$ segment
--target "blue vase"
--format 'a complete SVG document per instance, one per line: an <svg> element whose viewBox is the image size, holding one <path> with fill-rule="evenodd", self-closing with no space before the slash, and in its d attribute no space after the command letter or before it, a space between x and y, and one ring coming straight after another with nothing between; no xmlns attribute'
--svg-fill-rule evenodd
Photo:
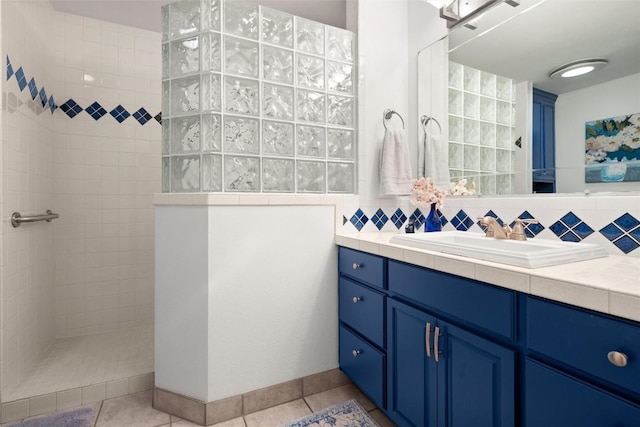
<svg viewBox="0 0 640 427"><path fill-rule="evenodd" d="M426 218L425 223L425 232L437 232L442 230L442 224L437 210L436 203L432 203L430 207L430 211Z"/></svg>

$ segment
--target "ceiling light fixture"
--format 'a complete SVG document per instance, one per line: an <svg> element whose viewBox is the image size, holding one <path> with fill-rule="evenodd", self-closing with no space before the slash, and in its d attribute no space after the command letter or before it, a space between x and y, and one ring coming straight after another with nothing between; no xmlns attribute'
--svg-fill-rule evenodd
<svg viewBox="0 0 640 427"><path fill-rule="evenodd" d="M602 68L609 63L606 59L598 58L593 59L586 59L574 61L561 66L552 70L548 74L551 79L575 77L586 74L595 70Z"/></svg>
<svg viewBox="0 0 640 427"><path fill-rule="evenodd" d="M438 9L440 9L448 6L454 0L427 0L425 1Z"/></svg>

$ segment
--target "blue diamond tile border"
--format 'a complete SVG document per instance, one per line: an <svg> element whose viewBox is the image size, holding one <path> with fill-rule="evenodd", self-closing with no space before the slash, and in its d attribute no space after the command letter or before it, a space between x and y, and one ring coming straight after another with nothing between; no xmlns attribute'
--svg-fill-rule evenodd
<svg viewBox="0 0 640 427"><path fill-rule="evenodd" d="M391 218L392 223L394 224L397 229L400 229L404 224L407 220L406 216L400 208L398 208L394 213Z"/></svg>
<svg viewBox="0 0 640 427"><path fill-rule="evenodd" d="M28 79L22 67L15 68L8 55L6 57L6 80L15 79L21 92L27 87L32 100L35 101L37 97L43 108L48 108L52 114L59 108L70 118L75 118L80 112L85 111L96 121L101 120L108 112L118 123L122 123L131 115L121 104L109 112L97 100L84 109L75 100L71 99L59 106L55 102L53 95L47 95L47 90L43 87L38 87L35 77ZM137 122L142 126L153 119L159 124L163 123L161 111L153 117L144 107L140 107L133 115Z"/></svg>
<svg viewBox="0 0 640 427"><path fill-rule="evenodd" d="M380 231L388 221L389 219L386 214L381 210L383 209L378 209L374 215L371 219L371 220L376 227L377 227Z"/></svg>
<svg viewBox="0 0 640 427"><path fill-rule="evenodd" d="M413 220L414 224L414 228L417 229L421 227L425 220L425 218L420 209L416 208L409 218L411 220Z"/></svg>
<svg viewBox="0 0 640 427"><path fill-rule="evenodd" d="M350 221L358 231L361 231L364 226L368 221L369 220L368 218L361 209L358 209L355 213L350 219Z"/></svg>
<svg viewBox="0 0 640 427"><path fill-rule="evenodd" d="M464 210L460 210L451 220L451 224L458 230L463 231L467 231L474 225L474 221L468 216Z"/></svg>
<svg viewBox="0 0 640 427"><path fill-rule="evenodd" d="M640 247L640 221L628 213L626 213L598 231L613 244L624 253L627 254Z"/></svg>
<svg viewBox="0 0 640 427"><path fill-rule="evenodd" d="M575 242L579 242L595 232L594 230L580 218L572 212L568 212L559 220L552 224L549 228L557 237L564 241Z"/></svg>

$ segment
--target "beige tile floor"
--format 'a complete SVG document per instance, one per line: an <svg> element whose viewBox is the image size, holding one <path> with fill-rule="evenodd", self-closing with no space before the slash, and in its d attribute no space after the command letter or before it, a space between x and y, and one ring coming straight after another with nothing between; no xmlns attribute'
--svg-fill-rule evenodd
<svg viewBox="0 0 640 427"><path fill-rule="evenodd" d="M275 427L293 421L336 404L355 399L378 423L382 427L391 427L396 426L358 389L352 384L332 389L297 400L250 414L215 425L215 427ZM94 421L93 427L183 427L196 426L198 425L152 408L152 390L107 400L87 406L95 407L97 416ZM0 427L9 426L16 423L7 423Z"/></svg>

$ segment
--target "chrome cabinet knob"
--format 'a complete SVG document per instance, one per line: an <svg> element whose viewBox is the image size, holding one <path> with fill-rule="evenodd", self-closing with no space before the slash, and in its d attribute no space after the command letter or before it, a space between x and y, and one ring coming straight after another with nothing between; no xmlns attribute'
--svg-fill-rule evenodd
<svg viewBox="0 0 640 427"><path fill-rule="evenodd" d="M354 304L359 302L360 300L361 302L361 298L356 296L355 295L352 299L352 300Z"/></svg>
<svg viewBox="0 0 640 427"><path fill-rule="evenodd" d="M627 364L627 357L624 353L616 351L610 351L607 355L607 357L611 364L618 367L625 367Z"/></svg>
<svg viewBox="0 0 640 427"><path fill-rule="evenodd" d="M352 353L353 357L356 357L361 353L360 350L354 350L356 349L352 350Z"/></svg>
<svg viewBox="0 0 640 427"><path fill-rule="evenodd" d="M357 263L352 263L354 264L352 266L353 270L358 270L361 266L361 265Z"/></svg>

